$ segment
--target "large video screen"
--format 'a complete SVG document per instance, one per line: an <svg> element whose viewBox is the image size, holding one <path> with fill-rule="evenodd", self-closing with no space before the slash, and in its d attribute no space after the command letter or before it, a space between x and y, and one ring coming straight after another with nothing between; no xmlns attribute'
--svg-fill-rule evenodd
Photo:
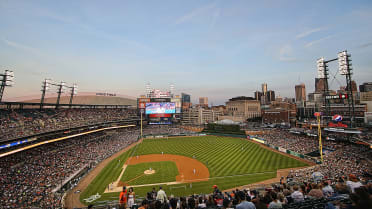
<svg viewBox="0 0 372 209"><path fill-rule="evenodd" d="M146 108L145 113L148 114L174 114L175 112L175 103L173 102L149 102L151 103L146 103Z"/></svg>

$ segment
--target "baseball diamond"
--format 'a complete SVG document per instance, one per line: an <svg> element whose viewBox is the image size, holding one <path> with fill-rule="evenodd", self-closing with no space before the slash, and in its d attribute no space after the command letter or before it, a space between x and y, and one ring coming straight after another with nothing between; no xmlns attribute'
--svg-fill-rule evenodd
<svg viewBox="0 0 372 209"><path fill-rule="evenodd" d="M113 160L100 172L83 192L80 196L80 200L84 203L84 199L98 193L102 195L99 201L110 200L119 195L121 185L134 186L137 195L144 197L152 187L161 185L165 190L170 189L174 195L186 195L196 193L208 193L213 185L218 184L220 188L224 190L262 181L276 177L278 169L292 168L308 166L307 161L301 161L273 151L245 139L228 137L212 136L199 136L195 137L178 137L166 138L146 139L122 154L117 158ZM145 175L144 171L151 168L156 170L155 174L151 175ZM181 189L171 189L176 187Z"/></svg>

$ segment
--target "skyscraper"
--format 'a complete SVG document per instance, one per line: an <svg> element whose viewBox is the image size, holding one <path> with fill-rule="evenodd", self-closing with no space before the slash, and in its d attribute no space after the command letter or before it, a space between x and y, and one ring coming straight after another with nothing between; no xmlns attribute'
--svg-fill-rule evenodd
<svg viewBox="0 0 372 209"><path fill-rule="evenodd" d="M261 101L262 94L263 93L259 91L255 91L254 94L254 96L255 100L260 101Z"/></svg>
<svg viewBox="0 0 372 209"><path fill-rule="evenodd" d="M268 102L275 101L275 91L271 90L267 91L266 99L267 97L266 101Z"/></svg>
<svg viewBox="0 0 372 209"><path fill-rule="evenodd" d="M315 78L315 93L322 93L324 90L324 78Z"/></svg>
<svg viewBox="0 0 372 209"><path fill-rule="evenodd" d="M262 95L266 96L267 92L267 83L263 83L262 86Z"/></svg>
<svg viewBox="0 0 372 209"><path fill-rule="evenodd" d="M352 79L351 85L351 89L353 92L357 92L357 85L355 81L353 80ZM347 85L345 90L349 90L349 86Z"/></svg>
<svg viewBox="0 0 372 209"><path fill-rule="evenodd" d="M199 105L204 107L208 107L208 97L200 97L199 100Z"/></svg>
<svg viewBox="0 0 372 209"><path fill-rule="evenodd" d="M296 85L295 88L296 101L306 101L306 97L305 84L301 83L303 84Z"/></svg>
<svg viewBox="0 0 372 209"><path fill-rule="evenodd" d="M190 95L185 93L181 93L182 102L185 103L183 102L188 103L192 102L191 101L191 96Z"/></svg>

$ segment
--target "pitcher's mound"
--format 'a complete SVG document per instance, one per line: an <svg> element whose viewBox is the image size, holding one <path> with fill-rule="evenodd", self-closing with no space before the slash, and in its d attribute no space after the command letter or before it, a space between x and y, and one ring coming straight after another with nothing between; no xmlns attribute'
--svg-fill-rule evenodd
<svg viewBox="0 0 372 209"><path fill-rule="evenodd" d="M149 175L156 173L155 172L155 170L151 169L153 170L146 170L145 169L144 174Z"/></svg>

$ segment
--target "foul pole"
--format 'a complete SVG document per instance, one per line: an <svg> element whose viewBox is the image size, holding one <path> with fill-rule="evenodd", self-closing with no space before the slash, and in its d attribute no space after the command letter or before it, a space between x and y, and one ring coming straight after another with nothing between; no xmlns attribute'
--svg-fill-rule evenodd
<svg viewBox="0 0 372 209"><path fill-rule="evenodd" d="M141 113L141 126L140 135L142 139L143 133L143 129L142 131L143 126L142 113L143 110L142 109L140 115Z"/></svg>
<svg viewBox="0 0 372 209"><path fill-rule="evenodd" d="M321 158L321 162L323 163L323 159L322 146L321 128L320 122L321 114L320 112L317 112L313 114L317 117L318 126L318 130L319 144L319 150Z"/></svg>

